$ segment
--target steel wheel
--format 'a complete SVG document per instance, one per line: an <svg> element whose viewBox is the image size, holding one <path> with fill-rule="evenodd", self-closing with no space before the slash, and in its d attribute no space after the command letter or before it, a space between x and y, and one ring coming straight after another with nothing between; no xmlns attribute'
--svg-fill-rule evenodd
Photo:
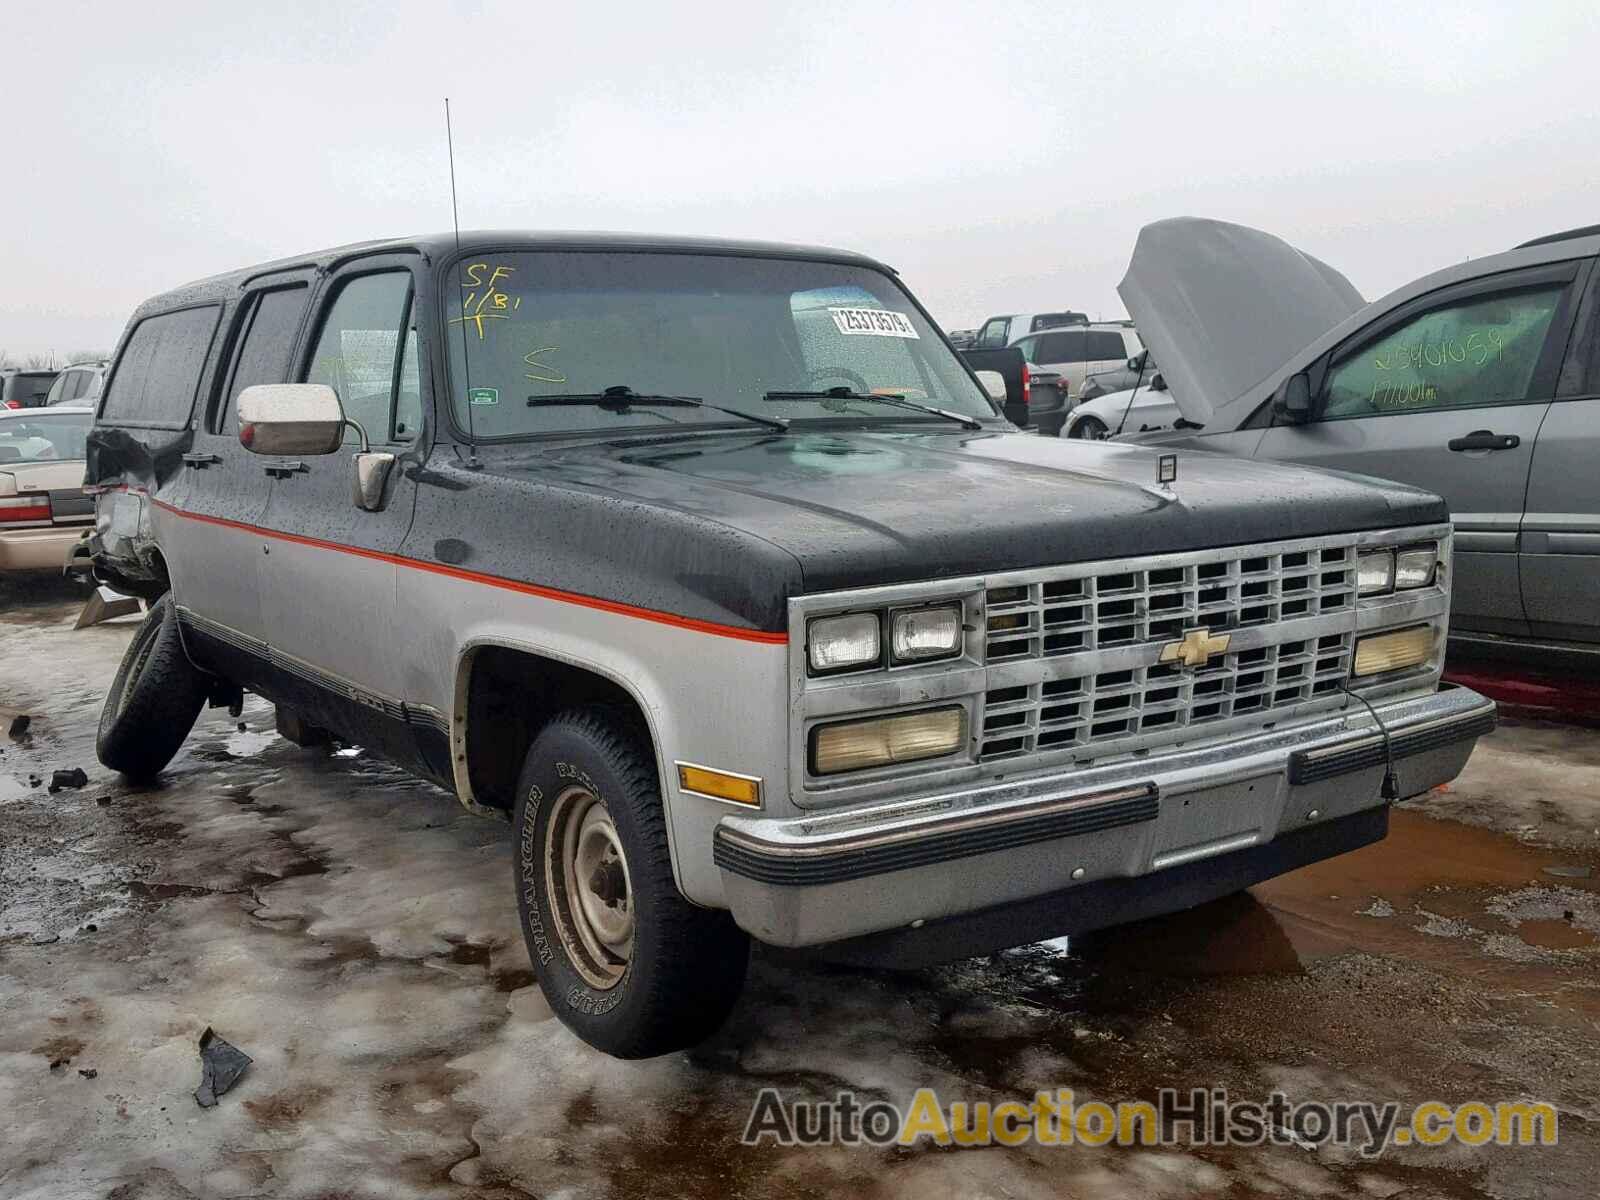
<svg viewBox="0 0 1600 1200"><path fill-rule="evenodd" d="M621 839L606 804L586 788L574 785L561 793L555 801L546 830L545 847L546 886L552 902L557 930L571 963L592 987L608 990L621 980L632 958L635 928L633 890Z"/></svg>

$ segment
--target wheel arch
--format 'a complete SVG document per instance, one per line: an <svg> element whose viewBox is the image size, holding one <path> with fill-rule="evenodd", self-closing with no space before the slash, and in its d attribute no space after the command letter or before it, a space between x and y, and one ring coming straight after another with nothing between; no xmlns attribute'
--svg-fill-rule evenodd
<svg viewBox="0 0 1600 1200"><path fill-rule="evenodd" d="M670 809L671 795L661 733L653 707L635 681L598 664L533 643L503 636L490 636L466 641L457 654L450 728L451 767L457 794L464 806L476 812L506 817L515 804L515 781L534 738L548 720L562 710L584 703L621 703L636 716L655 764L675 877L681 877ZM499 716L506 720L494 728L510 737L487 738L487 727ZM512 696L519 701L509 714L503 710Z"/></svg>

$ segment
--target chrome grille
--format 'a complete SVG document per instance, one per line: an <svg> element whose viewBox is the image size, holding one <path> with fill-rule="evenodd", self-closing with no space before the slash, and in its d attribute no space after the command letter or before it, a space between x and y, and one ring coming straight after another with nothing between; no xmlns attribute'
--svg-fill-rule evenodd
<svg viewBox="0 0 1600 1200"><path fill-rule="evenodd" d="M1039 572L995 583L985 594L987 689L977 750L982 761L1053 751L1111 748L1110 742L1178 740L1192 727L1248 717L1337 695L1349 672L1356 597L1354 545L1302 545L1293 549L1245 548ZM1158 661L1161 648L1199 627L1230 634L1229 648L1195 669Z"/></svg>

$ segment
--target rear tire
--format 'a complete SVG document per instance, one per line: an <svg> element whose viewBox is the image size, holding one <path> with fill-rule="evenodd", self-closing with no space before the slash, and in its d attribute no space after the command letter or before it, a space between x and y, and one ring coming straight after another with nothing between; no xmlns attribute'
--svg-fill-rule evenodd
<svg viewBox="0 0 1600 1200"><path fill-rule="evenodd" d="M151 780L170 762L193 727L209 692L209 678L190 662L181 642L171 593L163 595L151 607L127 649L104 702L97 735L97 756L102 764L137 782Z"/></svg>
<svg viewBox="0 0 1600 1200"><path fill-rule="evenodd" d="M727 912L696 907L682 896L674 882L656 766L636 717L618 706L598 705L573 709L554 717L535 739L520 775L515 813L514 867L519 914L531 959L548 1004L563 1023L590 1045L621 1059L646 1058L686 1048L704 1040L724 1022L743 987L749 941Z"/></svg>

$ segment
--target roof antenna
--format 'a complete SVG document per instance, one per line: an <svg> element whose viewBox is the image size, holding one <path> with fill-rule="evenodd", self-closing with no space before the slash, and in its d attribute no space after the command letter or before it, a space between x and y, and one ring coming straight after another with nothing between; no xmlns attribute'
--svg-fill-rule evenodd
<svg viewBox="0 0 1600 1200"><path fill-rule="evenodd" d="M476 453L475 426L470 379L470 350L466 330L466 320L461 321L463 358L467 400L467 420L469 436L469 455L465 465L472 470L482 470L482 464ZM444 97L444 104L447 138L447 147L452 205L452 216L458 272L461 266L460 259L461 244L456 180L453 151L453 136L449 97Z"/></svg>

